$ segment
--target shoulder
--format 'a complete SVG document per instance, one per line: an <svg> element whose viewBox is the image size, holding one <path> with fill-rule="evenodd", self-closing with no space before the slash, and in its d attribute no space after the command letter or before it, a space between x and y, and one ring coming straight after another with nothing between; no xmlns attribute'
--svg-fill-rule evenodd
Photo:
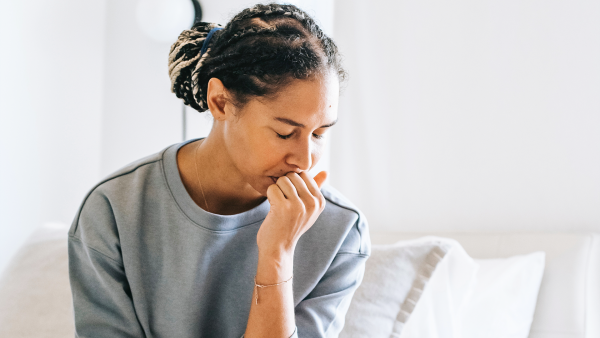
<svg viewBox="0 0 600 338"><path fill-rule="evenodd" d="M100 181L92 190L92 191L100 187L104 188L110 185L111 182L119 179L120 178L131 179L135 176L146 175L149 173L146 171L152 167L160 166L160 163L163 159L163 155L166 149L132 162L121 168L112 173Z"/></svg>
<svg viewBox="0 0 600 338"><path fill-rule="evenodd" d="M167 148L161 151L132 162L107 176L91 188L84 198L69 230L69 237L93 246L95 241L103 244L114 241L118 236L118 232L116 220L119 212L114 209L119 208L124 210L129 209L128 204L139 203L139 198L143 198L145 192L152 189L153 185L160 184L163 176L162 161L164 152Z"/></svg>
<svg viewBox="0 0 600 338"><path fill-rule="evenodd" d="M329 184L325 184L321 189L323 195L327 201L328 205L330 202L334 207L343 209L347 212L354 213L358 217L361 213L359 209L351 202L340 192Z"/></svg>
<svg viewBox="0 0 600 338"><path fill-rule="evenodd" d="M139 185L144 183L156 176L162 176L162 163L164 153L168 148L161 150L161 151L132 162L110 174L95 185L88 193L84 199L82 207L91 196L97 194L109 196L118 194L129 191L136 190L134 186Z"/></svg>
<svg viewBox="0 0 600 338"><path fill-rule="evenodd" d="M329 228L334 227L340 231L344 231L344 238L338 253L352 253L364 255L370 255L371 248L368 223L365 216L358 207L357 207L340 192L331 186L327 184L322 187L321 191L326 200L326 206L323 212L324 219L328 224Z"/></svg>

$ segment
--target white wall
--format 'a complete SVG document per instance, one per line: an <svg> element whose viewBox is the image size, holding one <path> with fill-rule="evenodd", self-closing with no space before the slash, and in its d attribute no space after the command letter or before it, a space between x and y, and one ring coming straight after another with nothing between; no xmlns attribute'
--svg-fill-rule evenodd
<svg viewBox="0 0 600 338"><path fill-rule="evenodd" d="M70 223L85 193L100 177L100 146L102 95L104 24L105 1L51 1L4 1L0 2L0 125L0 151L2 155L0 169L0 272L8 260L34 228L45 222Z"/></svg>
<svg viewBox="0 0 600 338"><path fill-rule="evenodd" d="M104 96L102 141L101 174L105 176L133 161L159 151L171 144L181 141L181 112L180 101L171 93L167 67L169 50L171 43L156 42L142 32L135 18L136 0L110 0L107 2L105 51L104 64L105 74L103 86Z"/></svg>
<svg viewBox="0 0 600 338"><path fill-rule="evenodd" d="M368 6L358 1L336 1L335 38L345 56L351 79L341 103L339 122L335 129L332 151L332 182L365 212L373 230L424 231L600 231L600 44L600 3L596 1L435 1L431 2L372 0Z"/></svg>

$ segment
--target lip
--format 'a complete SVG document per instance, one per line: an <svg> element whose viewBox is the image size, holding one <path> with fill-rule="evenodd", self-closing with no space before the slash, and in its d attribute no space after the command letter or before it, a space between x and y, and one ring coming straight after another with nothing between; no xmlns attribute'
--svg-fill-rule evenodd
<svg viewBox="0 0 600 338"><path fill-rule="evenodd" d="M278 177L270 176L268 177L272 179L270 180L272 180L274 184L276 184Z"/></svg>

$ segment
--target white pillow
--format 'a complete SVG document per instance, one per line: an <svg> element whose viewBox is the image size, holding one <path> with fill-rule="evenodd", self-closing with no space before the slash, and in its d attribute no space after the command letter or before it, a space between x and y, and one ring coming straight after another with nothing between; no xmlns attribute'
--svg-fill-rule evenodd
<svg viewBox="0 0 600 338"><path fill-rule="evenodd" d="M402 331L398 332L394 337L411 338L461 338L462 311L466 306L475 287L478 265L465 251L459 243L450 239L440 239L451 244L451 249L435 271L408 321Z"/></svg>
<svg viewBox="0 0 600 338"><path fill-rule="evenodd" d="M536 252L526 255L515 256L503 259L488 259L476 260L480 267L477 276L477 283L468 305L463 311L463 337L481 337L498 338L503 337L528 338L534 313L545 264L545 252Z"/></svg>
<svg viewBox="0 0 600 338"><path fill-rule="evenodd" d="M431 275L453 245L451 241L433 237L428 237L406 241L401 241L392 245L373 245L370 258L366 262L364 278L354 295L346 316L345 325L339 337L351 337L388 338L394 334L398 334L411 313Z"/></svg>
<svg viewBox="0 0 600 338"><path fill-rule="evenodd" d="M469 294L462 304L452 304L447 300L455 298L455 294L464 297L464 289L455 289L450 281L457 279L462 272L458 272L441 264L434 274L401 335L402 338L426 337L431 338L494 338L498 337L524 338L528 336L534 312L545 263L545 255L542 251L529 254L500 259L485 259L471 260L479 266Z"/></svg>

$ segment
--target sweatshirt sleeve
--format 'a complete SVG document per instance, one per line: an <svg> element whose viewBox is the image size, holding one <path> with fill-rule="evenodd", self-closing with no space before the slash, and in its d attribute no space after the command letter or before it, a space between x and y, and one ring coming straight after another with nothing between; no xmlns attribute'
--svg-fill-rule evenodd
<svg viewBox="0 0 600 338"><path fill-rule="evenodd" d="M365 269L365 263L370 254L370 241L366 222L362 216L353 228L339 251L335 256L329 268L314 289L295 307L295 317L297 329L294 337L327 337L337 337L342 330L345 322L345 317L354 293L362 281Z"/></svg>
<svg viewBox="0 0 600 338"><path fill-rule="evenodd" d="M74 308L76 337L112 338L117 337L145 337L145 333L138 321L132 299L130 288L125 273L120 251L120 247L116 223L108 199L97 191L93 191L86 199L70 230L68 247L69 261L69 274Z"/></svg>
<svg viewBox="0 0 600 338"><path fill-rule="evenodd" d="M359 287L363 277L365 262L369 255L350 253L338 253L335 258L329 270L311 293L295 307L295 315L296 327L293 333L289 338L337 338L342 330L345 322L345 317L355 290Z"/></svg>
<svg viewBox="0 0 600 338"><path fill-rule="evenodd" d="M295 337L338 337L344 325L346 313L349 307L354 292L361 283L364 273L364 266L367 256L363 255L341 253L335 257L330 269L307 298L300 302L295 309L295 317L297 329Z"/></svg>

